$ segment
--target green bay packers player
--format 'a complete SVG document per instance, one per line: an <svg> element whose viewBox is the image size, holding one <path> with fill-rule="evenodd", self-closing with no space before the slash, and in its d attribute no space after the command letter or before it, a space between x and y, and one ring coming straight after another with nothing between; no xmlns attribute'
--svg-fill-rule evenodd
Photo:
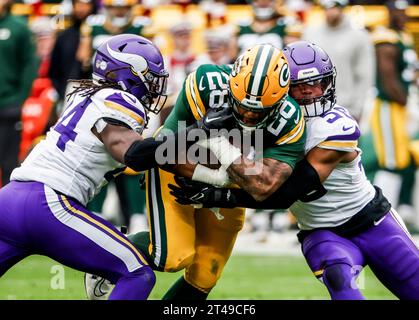
<svg viewBox="0 0 419 320"><path fill-rule="evenodd" d="M242 54L246 49L258 44L269 43L279 48L284 48L284 38L286 34L287 24L282 12L284 7L277 5L283 1L265 0L249 0L248 3L251 4L253 15L253 19L249 21L242 21L237 25L236 38L237 53Z"/></svg>
<svg viewBox="0 0 419 320"><path fill-rule="evenodd" d="M100 45L114 35L123 33L139 35L149 38L151 37L150 30L151 21L149 18L140 16L136 17L133 12L134 7L138 2L135 0L103 0L104 10L104 14L93 15L88 17L86 21L81 28L81 34L80 45L77 53L78 59L82 62L85 69L91 68L92 54Z"/></svg>
<svg viewBox="0 0 419 320"><path fill-rule="evenodd" d="M222 148L222 156L216 155L222 165L220 169L211 169L200 164L191 166L190 174L184 169L182 173L194 180L222 185L231 181L251 194L255 199L263 200L275 191L291 174L296 162L301 158L304 151L305 135L305 124L301 110L294 100L288 96L290 76L287 60L281 51L271 45L258 45L251 48L238 58L233 66L202 65L185 80L183 88L171 113L165 122L161 132L177 132L180 121L185 121L188 126L203 118L206 124L214 127L228 112L232 113L235 125L245 134L255 135L259 132L263 134L263 145L262 156L255 161L239 148L230 145L228 150ZM149 253L149 262L157 271L174 272L185 269L185 273L170 289L163 298L168 299L205 299L218 280L230 255L238 233L242 228L244 220L244 208L223 209L217 214L208 209L196 209L192 207L178 204L170 193L169 184L175 183L174 174L160 169L152 169L146 175L147 206L151 233L140 233L130 236L131 241ZM258 175L249 175L247 170L254 167L256 161L262 166ZM211 114L216 108L220 108L222 112Z"/></svg>
<svg viewBox="0 0 419 320"><path fill-rule="evenodd" d="M413 46L413 37L405 31L405 24L407 20L406 10L409 4L407 0L390 0L385 3L389 13L389 27L378 27L372 35L376 50L377 64L377 77L376 82L377 96L372 114L371 125L374 142L375 151L377 155L380 170L377 172L374 183L381 187L391 203L402 212L400 205L405 204L411 204L411 195L414 181L413 180L411 154L409 150L409 138L407 130L407 110L406 106L409 86L414 80L414 64L417 59Z"/></svg>

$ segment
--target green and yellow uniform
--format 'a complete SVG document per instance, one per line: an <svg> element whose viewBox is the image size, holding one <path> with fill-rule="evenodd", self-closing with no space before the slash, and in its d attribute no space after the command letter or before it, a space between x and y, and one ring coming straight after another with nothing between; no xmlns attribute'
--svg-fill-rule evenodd
<svg viewBox="0 0 419 320"><path fill-rule="evenodd" d="M258 32L254 30L251 23L242 23L237 26L237 38L238 52L243 53L247 48L252 47L258 44L269 43L280 49L284 48L284 37L286 33L286 29L287 25L285 24L284 19L278 19L274 25L268 30L264 32Z"/></svg>
<svg viewBox="0 0 419 320"><path fill-rule="evenodd" d="M158 270L173 272L186 268L185 279L188 283L204 292L209 292L215 285L230 255L238 233L242 228L244 220L244 209L240 208L230 209L221 209L220 213L224 218L220 221L213 212L208 209L195 209L191 206L179 205L169 191L168 184L175 184L173 174L159 169L152 169L146 174L147 210L149 216L151 244L149 248L150 259L154 263ZM176 133L180 121L185 121L188 126L203 117L209 108L227 106L228 86L229 75L232 70L230 66L202 65L187 77L173 109L164 124L162 132L169 130ZM286 163L293 167L303 154L305 141L305 123L300 108L291 98L287 98L280 111L268 123L264 132L263 157L275 159Z"/></svg>
<svg viewBox="0 0 419 320"><path fill-rule="evenodd" d="M404 169L409 166L411 159L409 148L409 137L407 131L407 121L406 106L397 103L389 98L383 87L381 78L377 72L376 84L377 94L372 115L372 131L379 167L392 170L399 170ZM398 57L396 62L399 80L407 93L410 84L413 80L413 63L416 59L416 54L413 48L413 40L411 36L403 32L398 32L392 29L382 27L375 30L372 35L373 40L375 45L388 44L396 46L398 50Z"/></svg>
<svg viewBox="0 0 419 320"><path fill-rule="evenodd" d="M82 27L82 36L91 37L92 41L92 47L94 51L104 42L114 35L118 33L124 33L140 35L145 37L149 36L150 25L151 21L148 17L137 17L133 18L130 24L129 24L121 30L117 29L111 24L109 19L104 15L94 15L89 17L86 22Z"/></svg>

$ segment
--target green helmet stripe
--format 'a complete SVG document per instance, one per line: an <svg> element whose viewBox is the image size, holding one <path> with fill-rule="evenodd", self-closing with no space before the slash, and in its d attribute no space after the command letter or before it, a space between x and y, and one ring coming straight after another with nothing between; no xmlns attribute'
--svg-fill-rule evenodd
<svg viewBox="0 0 419 320"><path fill-rule="evenodd" d="M270 61L274 51L274 47L271 46L265 63L264 64L264 68L262 74L262 78L261 85L259 85L258 94L256 95L261 96L262 94L263 88L267 73L268 67L269 69Z"/></svg>
<svg viewBox="0 0 419 320"><path fill-rule="evenodd" d="M257 96L260 97L262 93L263 89L264 82L266 78L266 73L269 66L270 59L272 56L274 50L273 46L265 45L259 48L255 61L252 71L251 79L250 80L248 90L251 95L255 97Z"/></svg>
<svg viewBox="0 0 419 320"><path fill-rule="evenodd" d="M247 88L246 93L251 93L251 89L252 89L255 76L259 60L262 52L263 46L260 46L256 55L256 56L253 67L251 73L250 80Z"/></svg>

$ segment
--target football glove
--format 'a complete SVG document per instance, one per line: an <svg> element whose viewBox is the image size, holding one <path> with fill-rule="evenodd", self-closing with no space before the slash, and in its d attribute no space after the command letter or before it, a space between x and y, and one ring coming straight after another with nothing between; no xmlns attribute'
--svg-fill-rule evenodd
<svg viewBox="0 0 419 320"><path fill-rule="evenodd" d="M209 108L206 113L202 119L198 120L197 125L198 128L204 130L209 136L211 128L213 130L225 129L229 130L235 127L236 123L231 108L220 107L216 108Z"/></svg>
<svg viewBox="0 0 419 320"><path fill-rule="evenodd" d="M231 208L231 205L229 203L229 198L230 190L226 189L218 188L211 185L200 182L193 181L184 177L175 176L175 182L179 185L177 186L169 183L169 187L171 190L170 194L176 198L176 202L183 205L192 205L202 207L211 208L215 207L226 208Z"/></svg>

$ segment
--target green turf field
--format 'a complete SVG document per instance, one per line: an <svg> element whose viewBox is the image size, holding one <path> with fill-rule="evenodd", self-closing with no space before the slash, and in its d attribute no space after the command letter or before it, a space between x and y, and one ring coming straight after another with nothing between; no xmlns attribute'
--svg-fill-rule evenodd
<svg viewBox="0 0 419 320"><path fill-rule="evenodd" d="M210 295L210 299L328 299L328 293L321 283L312 276L302 257L284 256L241 256L232 256L217 286ZM83 274L68 268L63 268L52 260L39 256L33 256L26 259L7 272L0 280L0 299L85 299L83 284ZM394 299L394 296L375 279L370 270L366 270L364 278L360 284L364 287L363 292L367 299ZM150 299L160 299L172 282L183 273L171 274L157 273L157 283L151 295ZM64 270L64 278L60 276ZM64 285L64 289L60 288Z"/></svg>

